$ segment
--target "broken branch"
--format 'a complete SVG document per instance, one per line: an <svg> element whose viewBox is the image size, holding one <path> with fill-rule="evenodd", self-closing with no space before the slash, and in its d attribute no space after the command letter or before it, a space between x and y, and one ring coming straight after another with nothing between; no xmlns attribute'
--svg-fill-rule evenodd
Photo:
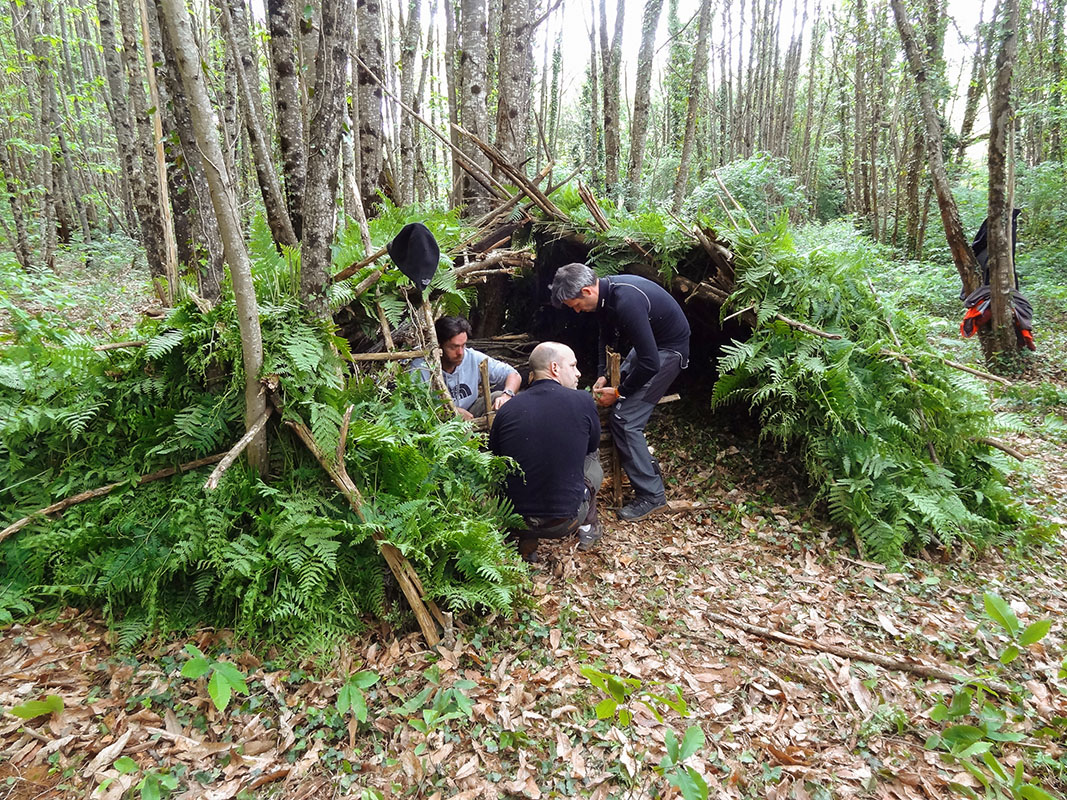
<svg viewBox="0 0 1067 800"><path fill-rule="evenodd" d="M267 409L260 417L225 455L213 471L203 486L204 490L211 491L216 489L223 473L232 465L243 451L264 427L273 411L273 407L268 405Z"/></svg>
<svg viewBox="0 0 1067 800"><path fill-rule="evenodd" d="M99 497L105 496L119 488L130 485L129 481L120 481L76 494L37 511L17 521L0 532L0 542L29 524L35 518L42 515L47 516L61 511L71 506ZM139 486L194 469L221 461L227 454L221 453L185 463L175 467L166 468L141 477L135 485Z"/></svg>

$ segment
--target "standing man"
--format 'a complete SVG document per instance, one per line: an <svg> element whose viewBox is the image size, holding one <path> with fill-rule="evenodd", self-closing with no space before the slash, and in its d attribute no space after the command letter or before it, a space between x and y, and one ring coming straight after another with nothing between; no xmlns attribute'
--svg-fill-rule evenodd
<svg viewBox="0 0 1067 800"><path fill-rule="evenodd" d="M599 279L586 264L572 263L559 268L550 287L552 302L557 308L565 305L577 312L596 312L599 316L599 345L598 378L593 387L594 398L601 406L614 408L609 425L621 461L636 495L633 501L619 510L618 516L625 521L637 521L666 506L665 489L658 465L650 455L644 430L655 406L681 371L688 366L690 328L684 313L672 296L656 283L638 276L620 275ZM620 333L632 347L622 364L620 386L606 386L606 347L614 342Z"/></svg>
<svg viewBox="0 0 1067 800"><path fill-rule="evenodd" d="M444 379L460 417L469 420L488 413L479 392L481 362L488 359L490 381L493 393L491 400L493 410L498 410L515 395L521 384L521 375L511 366L465 346L472 332L470 322L462 316L447 316L438 319L435 323L436 334L442 350L442 367ZM429 372L423 359L419 358L412 363L411 371L418 370L423 380L429 382Z"/></svg>
<svg viewBox="0 0 1067 800"><path fill-rule="evenodd" d="M600 424L593 397L576 389L579 376L575 354L567 345L544 341L532 351L529 360L531 386L497 412L489 437L489 450L498 455L512 457L518 464L522 473L511 473L506 480L505 492L517 513L524 517L528 529L518 532L520 553L527 561L537 561L536 550L540 538L560 538L578 532L580 550L590 549L600 537L595 497L604 476L599 459Z"/></svg>

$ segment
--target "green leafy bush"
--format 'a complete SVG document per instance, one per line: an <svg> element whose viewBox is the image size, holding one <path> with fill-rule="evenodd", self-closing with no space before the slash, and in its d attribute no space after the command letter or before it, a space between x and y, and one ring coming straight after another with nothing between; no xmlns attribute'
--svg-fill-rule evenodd
<svg viewBox="0 0 1067 800"><path fill-rule="evenodd" d="M806 206L806 199L797 179L789 173L787 162L766 153L757 153L748 158L728 163L715 172L734 198L745 210L757 227L763 228L771 224L777 215L790 208ZM683 207L683 215L690 217L708 215L722 223L728 223L728 216L723 209L724 204L736 218L739 214L733 207L732 201L723 191L718 180L713 176L700 183L688 196Z"/></svg>
<svg viewBox="0 0 1067 800"><path fill-rule="evenodd" d="M243 433L243 371L232 291L206 314L189 301L179 305L162 321L142 324L143 347L97 352L91 339L6 302L14 330L0 356L0 503L7 523L75 493L114 482L127 483L105 497L70 507L57 519L38 518L0 544L0 616L58 603L101 607L127 646L153 631L167 632L204 624L235 628L239 635L263 642L283 642L298 650L322 649L360 628L366 615L385 615L395 592L372 533L393 542L416 568L429 598L455 609L508 610L526 579L525 568L503 533L516 519L492 494L507 463L482 451L467 426L457 421L441 424L426 386L403 375L390 387L347 377L341 360L348 343L306 319L293 296L294 253L265 252L261 235L253 244L267 374L279 376L287 415L301 417L326 452L336 452L344 408L355 405L345 457L347 469L365 496L365 523L358 520L313 457L282 425L271 425L271 474L265 482L238 463L227 471L216 491L205 493L203 469L137 487L141 475L227 450Z"/></svg>
<svg viewBox="0 0 1067 800"><path fill-rule="evenodd" d="M981 546L1012 539L1032 516L1012 495L1005 482L1008 466L1004 455L979 441L999 428L988 399L972 378L950 368L928 346L921 321L899 312L869 289L866 276L881 269L871 253L816 250L800 256L782 220L763 234L725 230L735 253L737 286L729 304L734 308L754 307L759 324L748 341L731 343L725 350L713 396L715 405L741 400L758 412L764 435L802 452L812 486L817 487L834 521L854 531L870 556L890 563L927 544ZM842 337L828 340L799 330L777 319L778 313ZM910 358L914 379L893 351ZM902 343L898 348L887 327L887 317Z"/></svg>

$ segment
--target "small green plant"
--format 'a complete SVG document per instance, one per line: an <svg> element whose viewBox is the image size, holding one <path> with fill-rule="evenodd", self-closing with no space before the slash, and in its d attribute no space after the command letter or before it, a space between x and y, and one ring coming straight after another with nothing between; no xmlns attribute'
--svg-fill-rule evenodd
<svg viewBox="0 0 1067 800"><path fill-rule="evenodd" d="M657 721L664 722L664 710L672 710L683 718L690 716L679 686L666 685L667 693L656 692L639 679L620 677L585 665L581 670L582 675L606 696L595 705L596 717L601 720L617 718L624 733L628 733L633 722L635 705L639 704L647 708ZM680 742L673 730L668 729L663 740L667 753L653 769L656 774L666 779L669 784L680 790L685 800L708 800L708 787L698 770L683 763L700 750L706 741L700 726L692 725L685 732ZM648 753L636 753L635 767L630 776L635 783Z"/></svg>
<svg viewBox="0 0 1067 800"><path fill-rule="evenodd" d="M395 710L395 714L404 718L411 727L424 734L446 725L454 719L473 719L473 705L464 692L478 685L468 680L460 680L452 687L446 689L430 685ZM421 711L420 716L414 715Z"/></svg>
<svg viewBox="0 0 1067 800"><path fill-rule="evenodd" d="M340 690L336 702L337 711L342 715L350 712L361 724L367 721L367 707L364 689L369 688L378 682L380 677L375 671L363 670L350 676Z"/></svg>
<svg viewBox="0 0 1067 800"><path fill-rule="evenodd" d="M160 800L178 789L180 781L178 776L169 770L149 769L143 771L141 780L133 787L133 791L139 791L141 800ZM113 763L113 767L121 774L126 775L141 771L140 765L130 757L122 756ZM110 779L103 782L100 788L105 789L111 783Z"/></svg>
<svg viewBox="0 0 1067 800"><path fill-rule="evenodd" d="M198 648L191 644L185 644L185 650L193 657L183 665L181 672L183 677L195 680L211 672L207 688L212 701L218 711L223 712L227 707L234 691L244 694L248 694L245 675L232 663L213 660L202 653Z"/></svg>
<svg viewBox="0 0 1067 800"><path fill-rule="evenodd" d="M63 699L57 695L47 695L44 700L32 700L9 709L8 713L27 721L45 715L59 715L64 709Z"/></svg>
<svg viewBox="0 0 1067 800"><path fill-rule="evenodd" d="M1023 748L1014 770L1007 769L998 757L1005 745L1021 742L1027 738L1024 732L1012 729L1008 722L1026 718L1026 709L1020 700L1027 691L1021 683L1009 684L1010 693L1002 696L989 685L1004 677L1005 667L1015 661L1027 646L1037 643L1048 634L1052 622L1046 619L1034 622L1024 629L1009 604L996 594L986 593L984 597L985 616L1000 627L1010 640L997 659L983 674L957 687L951 698L935 705L929 715L934 722L949 724L942 731L932 734L926 741L927 749L943 750L943 759L960 765L982 785L986 797L1019 800L1056 800L1056 796L1035 783L1026 779L1029 751ZM953 788L967 797L977 799L980 795L968 786L952 784Z"/></svg>

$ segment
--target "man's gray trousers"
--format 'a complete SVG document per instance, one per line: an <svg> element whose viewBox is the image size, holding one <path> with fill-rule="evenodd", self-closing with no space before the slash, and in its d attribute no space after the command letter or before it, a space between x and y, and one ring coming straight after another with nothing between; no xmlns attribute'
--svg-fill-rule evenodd
<svg viewBox="0 0 1067 800"><path fill-rule="evenodd" d="M609 427L622 464L638 499L654 499L661 503L665 501L665 489L659 469L649 452L644 430L656 405L685 366L679 353L668 350L659 350L660 370L643 385L615 403ZM636 360L636 352L631 350L621 365L621 372L624 377Z"/></svg>

